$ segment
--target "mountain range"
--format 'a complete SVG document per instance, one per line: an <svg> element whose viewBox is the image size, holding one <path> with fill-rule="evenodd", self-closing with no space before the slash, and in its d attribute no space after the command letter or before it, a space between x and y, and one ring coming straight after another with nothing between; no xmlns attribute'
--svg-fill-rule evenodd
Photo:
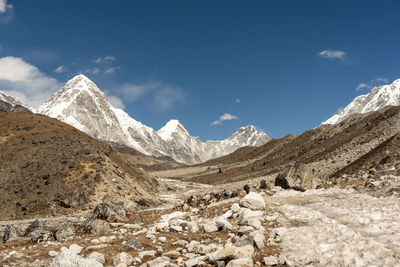
<svg viewBox="0 0 400 267"><path fill-rule="evenodd" d="M179 162L187 164L199 163L228 154L241 147L248 146L260 146L271 140L268 136L251 125L241 128L227 139L220 141L210 141L202 142L199 137L193 137L178 120L171 120L163 127L157 131L130 117L126 112L111 105L104 93L98 88L96 84L81 73L68 81L59 91L54 94L43 104L39 108L37 112L67 123L84 132L98 139L128 146L134 148L144 154L159 157L170 157ZM19 104L25 106L14 98L9 97L9 102L13 105Z"/></svg>
<svg viewBox="0 0 400 267"><path fill-rule="evenodd" d="M396 79L392 84L379 86L374 88L367 94L358 96L350 103L344 108L340 109L327 120L321 124L335 124L344 120L350 116L354 114L362 114L378 110L383 108L387 106L396 106L400 105L400 79Z"/></svg>

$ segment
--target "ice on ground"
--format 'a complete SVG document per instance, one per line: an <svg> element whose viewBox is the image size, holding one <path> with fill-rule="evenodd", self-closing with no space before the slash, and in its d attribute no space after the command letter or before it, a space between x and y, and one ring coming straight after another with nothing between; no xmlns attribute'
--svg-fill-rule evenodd
<svg viewBox="0 0 400 267"><path fill-rule="evenodd" d="M364 194L360 194L346 190L331 189L329 190L313 190L302 192L281 191L267 201L276 205L272 207L279 215L281 227L276 229L271 235L271 240L279 244L281 248L280 260L285 260L288 265L293 266L311 265L316 266L400 266L400 200L395 198L377 198Z"/></svg>

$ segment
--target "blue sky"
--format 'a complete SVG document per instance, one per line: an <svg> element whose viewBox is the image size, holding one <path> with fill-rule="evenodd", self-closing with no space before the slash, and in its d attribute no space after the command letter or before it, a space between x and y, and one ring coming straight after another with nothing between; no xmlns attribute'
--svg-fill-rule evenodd
<svg viewBox="0 0 400 267"><path fill-rule="evenodd" d="M0 90L8 91L36 105L78 73L83 73L95 82L108 95L115 105L121 106L134 118L156 129L160 128L170 119L179 119L193 136L200 136L202 140L226 138L241 126L253 124L275 138L296 134L315 127L358 95L367 93L375 85L390 83L400 77L400 38L399 1L374 0L368 1L200 1L112 1L90 0L46 1L0 0L0 71Z"/></svg>

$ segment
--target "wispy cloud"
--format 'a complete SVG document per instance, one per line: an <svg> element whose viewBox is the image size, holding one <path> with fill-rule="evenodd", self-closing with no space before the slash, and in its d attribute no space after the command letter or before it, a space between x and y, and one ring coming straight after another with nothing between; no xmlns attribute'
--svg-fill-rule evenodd
<svg viewBox="0 0 400 267"><path fill-rule="evenodd" d="M54 68L54 72L58 73L60 73L58 74L63 73L67 71L67 67L65 65L61 65L55 69Z"/></svg>
<svg viewBox="0 0 400 267"><path fill-rule="evenodd" d="M116 58L113 56L105 56L103 57L98 57L93 60L93 62L99 64L110 63L116 61Z"/></svg>
<svg viewBox="0 0 400 267"><path fill-rule="evenodd" d="M12 9L13 7L13 5L11 4L7 4L7 0L0 0L0 13L4 13L8 10L6 9Z"/></svg>
<svg viewBox="0 0 400 267"><path fill-rule="evenodd" d="M107 99L108 99L111 105L117 108L124 109L125 107L124 103L123 102L119 97L111 95L107 95Z"/></svg>
<svg viewBox="0 0 400 267"><path fill-rule="evenodd" d="M106 69L104 72L104 74L109 74L107 75L111 74L114 74L116 70L120 68L119 66L114 66L116 67L111 67Z"/></svg>
<svg viewBox="0 0 400 267"><path fill-rule="evenodd" d="M19 98L26 103L36 108L52 94L58 90L63 85L54 78L43 73L36 67L25 61L21 58L13 57L2 57L0 60L0 90L1 90L8 94Z"/></svg>
<svg viewBox="0 0 400 267"><path fill-rule="evenodd" d="M240 103L241 102L240 99L235 99L235 103Z"/></svg>
<svg viewBox="0 0 400 267"><path fill-rule="evenodd" d="M345 56L346 56L346 52L345 51L337 50L324 50L320 52L319 51L318 56L319 56L326 59L335 59L344 60Z"/></svg>
<svg viewBox="0 0 400 267"><path fill-rule="evenodd" d="M380 77L376 77L378 78L373 79L367 83L364 82L359 84L358 85L355 89L355 91L358 91L364 89L371 89L371 88L385 84L386 84L390 81L386 78Z"/></svg>
<svg viewBox="0 0 400 267"><path fill-rule="evenodd" d="M224 121L238 119L238 117L233 115L229 113L223 113L225 114L221 115L219 119L212 122L211 123L212 126L223 124L221 123Z"/></svg>
<svg viewBox="0 0 400 267"><path fill-rule="evenodd" d="M172 86L162 82L150 82L141 84L131 83L126 83L122 86L120 88L116 94L126 103L133 103L142 98L146 96L153 104L157 109L162 111L167 110L184 102L186 98L186 94L184 90L178 87Z"/></svg>

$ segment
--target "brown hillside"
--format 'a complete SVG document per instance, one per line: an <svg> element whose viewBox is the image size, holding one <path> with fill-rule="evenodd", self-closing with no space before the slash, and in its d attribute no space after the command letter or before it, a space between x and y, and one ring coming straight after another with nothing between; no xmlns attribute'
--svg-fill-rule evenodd
<svg viewBox="0 0 400 267"><path fill-rule="evenodd" d="M45 116L28 113L0 113L0 220L64 214L69 214L93 208L98 202L107 201L128 203L142 198L153 199L154 194L149 192L153 191L155 181L151 180L137 170L135 166L122 159L111 147L93 138L62 122Z"/></svg>
<svg viewBox="0 0 400 267"><path fill-rule="evenodd" d="M203 166L208 166L209 170L196 174L191 174L185 178L192 181L197 181L205 183L219 183L257 177L277 173L292 165L302 163L310 165L317 180L322 181L347 166L354 163L353 168L357 169L361 167L359 159L370 152L375 154L374 149L396 134L400 132L400 107L388 107L379 111L361 115L357 114L336 125L324 125L297 136L287 136L281 139L272 140L261 147L249 149L240 149L229 155L206 162ZM218 169L221 168L222 174Z"/></svg>

